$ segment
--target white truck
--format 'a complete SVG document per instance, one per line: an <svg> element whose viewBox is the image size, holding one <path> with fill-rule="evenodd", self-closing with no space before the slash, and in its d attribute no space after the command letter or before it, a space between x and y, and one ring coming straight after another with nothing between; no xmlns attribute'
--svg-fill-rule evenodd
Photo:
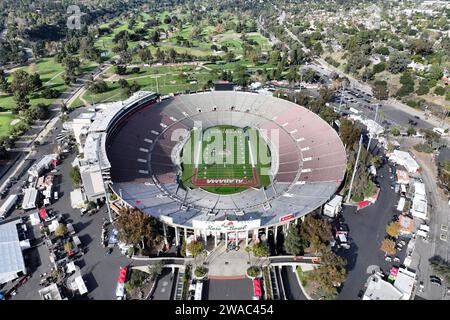
<svg viewBox="0 0 450 320"><path fill-rule="evenodd" d="M4 219L13 206L16 205L18 199L18 195L16 194L12 194L7 198L0 208L0 219Z"/></svg>
<svg viewBox="0 0 450 320"><path fill-rule="evenodd" d="M325 204L323 210L323 214L332 218L336 217L341 210L343 197L339 195L335 195L329 202Z"/></svg>

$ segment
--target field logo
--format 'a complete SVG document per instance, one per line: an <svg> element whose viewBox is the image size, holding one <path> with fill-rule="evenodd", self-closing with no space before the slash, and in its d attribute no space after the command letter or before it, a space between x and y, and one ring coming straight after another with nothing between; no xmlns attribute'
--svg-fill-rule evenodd
<svg viewBox="0 0 450 320"><path fill-rule="evenodd" d="M66 25L68 29L73 30L80 30L81 28L81 16L82 14L79 6L75 5L70 5L67 9L66 14L72 14L68 17Z"/></svg>

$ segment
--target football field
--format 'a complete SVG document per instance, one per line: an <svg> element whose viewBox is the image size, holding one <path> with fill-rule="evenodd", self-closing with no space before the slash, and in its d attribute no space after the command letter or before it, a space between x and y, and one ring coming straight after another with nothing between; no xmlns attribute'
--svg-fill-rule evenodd
<svg viewBox="0 0 450 320"><path fill-rule="evenodd" d="M253 128L239 128L231 126L216 126L205 130L195 129L191 132L191 136L184 149L182 159L183 172L182 183L187 186L196 187L201 187L206 190L217 193L234 193L242 191L249 187L260 187L270 184L270 176L262 174L262 168L270 168L270 157L268 148L265 142L259 135L258 131ZM259 152L267 153L263 164L260 160Z"/></svg>

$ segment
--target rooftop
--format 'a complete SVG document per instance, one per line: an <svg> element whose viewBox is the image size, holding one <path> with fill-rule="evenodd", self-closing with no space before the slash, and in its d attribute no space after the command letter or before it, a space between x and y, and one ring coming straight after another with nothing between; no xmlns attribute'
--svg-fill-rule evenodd
<svg viewBox="0 0 450 320"><path fill-rule="evenodd" d="M26 269L19 238L17 229L17 225L22 221L19 219L11 222L0 224L0 284L15 279L18 272L26 272Z"/></svg>

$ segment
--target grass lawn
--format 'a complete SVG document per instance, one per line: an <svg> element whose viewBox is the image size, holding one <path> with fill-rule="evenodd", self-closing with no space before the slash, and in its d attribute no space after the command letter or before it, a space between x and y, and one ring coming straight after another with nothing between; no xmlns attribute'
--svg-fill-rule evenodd
<svg viewBox="0 0 450 320"><path fill-rule="evenodd" d="M11 121L17 118L17 116L13 115L12 112L8 111L4 111L6 112L0 112L0 136L4 136L7 135L11 127Z"/></svg>

